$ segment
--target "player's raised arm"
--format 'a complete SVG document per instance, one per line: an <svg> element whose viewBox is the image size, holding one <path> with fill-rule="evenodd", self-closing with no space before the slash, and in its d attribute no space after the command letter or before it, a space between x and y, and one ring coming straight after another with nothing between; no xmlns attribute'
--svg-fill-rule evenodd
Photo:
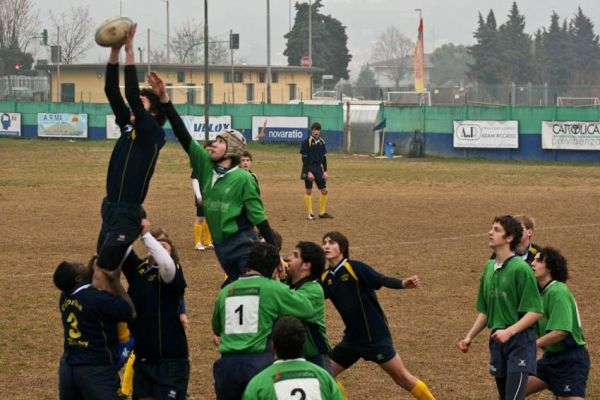
<svg viewBox="0 0 600 400"><path fill-rule="evenodd" d="M125 102L121 94L119 87L119 67L118 63L120 50L123 44L112 47L106 68L105 77L105 84L104 91L115 116L117 125L121 127L129 123L129 119L130 111Z"/></svg>
<svg viewBox="0 0 600 400"><path fill-rule="evenodd" d="M135 116L139 119L145 111L144 106L140 98L140 94L139 85L135 63L134 42L134 38L138 24L133 23L127 34L125 45L124 45L126 57L125 76L125 96Z"/></svg>

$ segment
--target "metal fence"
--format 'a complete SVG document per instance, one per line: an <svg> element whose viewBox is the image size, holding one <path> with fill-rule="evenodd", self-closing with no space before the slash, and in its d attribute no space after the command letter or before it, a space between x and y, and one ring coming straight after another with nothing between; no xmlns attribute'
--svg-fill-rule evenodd
<svg viewBox="0 0 600 400"><path fill-rule="evenodd" d="M0 100L13 99L17 100L40 101L44 101L48 100L50 91L50 83L48 77L38 76L11 75L9 76L0 76Z"/></svg>

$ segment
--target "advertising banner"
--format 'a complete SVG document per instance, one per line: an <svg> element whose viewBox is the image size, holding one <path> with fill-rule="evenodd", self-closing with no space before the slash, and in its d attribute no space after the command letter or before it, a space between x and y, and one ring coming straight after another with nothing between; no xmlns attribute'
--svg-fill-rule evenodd
<svg viewBox="0 0 600 400"><path fill-rule="evenodd" d="M518 121L454 121L454 131L453 144L454 148L518 148Z"/></svg>
<svg viewBox="0 0 600 400"><path fill-rule="evenodd" d="M204 140L205 136L205 116L182 116L182 119L191 136L196 140ZM213 140L216 138L216 134L225 129L231 129L231 115L224 115L222 116L209 116L209 140Z"/></svg>
<svg viewBox="0 0 600 400"><path fill-rule="evenodd" d="M258 140L268 142L300 142L308 137L309 133L308 122L308 116L298 117L267 116L252 116L252 140Z"/></svg>
<svg viewBox="0 0 600 400"><path fill-rule="evenodd" d="M566 121L542 121L542 149L571 150L600 150L600 122Z"/></svg>
<svg viewBox="0 0 600 400"><path fill-rule="evenodd" d="M52 113L38 113L38 137L54 137L77 138L87 138L88 134L87 121L87 114Z"/></svg>
<svg viewBox="0 0 600 400"><path fill-rule="evenodd" d="M21 135L21 113L2 113L0 116L0 136L8 136L17 137Z"/></svg>

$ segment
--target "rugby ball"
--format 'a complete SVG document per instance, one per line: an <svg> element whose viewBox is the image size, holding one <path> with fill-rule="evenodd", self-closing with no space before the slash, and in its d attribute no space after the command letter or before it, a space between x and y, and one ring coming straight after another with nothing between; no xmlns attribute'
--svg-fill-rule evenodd
<svg viewBox="0 0 600 400"><path fill-rule="evenodd" d="M105 47L111 47L122 44L125 42L127 34L133 23L132 19L125 17L114 17L108 19L101 23L96 32L95 36L95 40L98 45Z"/></svg>

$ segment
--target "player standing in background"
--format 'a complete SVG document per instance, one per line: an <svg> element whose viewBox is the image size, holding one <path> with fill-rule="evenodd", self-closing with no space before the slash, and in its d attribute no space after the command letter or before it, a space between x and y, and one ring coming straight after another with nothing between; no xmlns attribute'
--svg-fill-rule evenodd
<svg viewBox="0 0 600 400"><path fill-rule="evenodd" d="M316 122L311 125L311 133L309 137L302 142L300 152L302 156L302 168L301 177L304 181L306 191L304 197L307 213L307 220L315 220L313 211L311 195L312 191L314 181L321 193L319 200L319 218L332 218L334 217L326 212L328 197L328 192L326 186L326 181L328 177L327 168L327 151L324 140L321 136L321 125Z"/></svg>
<svg viewBox="0 0 600 400"><path fill-rule="evenodd" d="M488 235L488 244L494 250L496 257L487 261L481 278L477 301L478 316L465 338L458 342L458 348L466 354L474 338L487 326L492 332L489 341L490 355L490 373L495 377L497 389L501 399L524 399L528 375L536 372L536 350L534 324L542 315L542 302L532 269L522 258L515 256L514 251L520 242L522 234L522 227L520 222L510 215L505 215L494 219Z"/></svg>
<svg viewBox="0 0 600 400"><path fill-rule="evenodd" d="M544 313L536 325L538 336L537 347L544 350L543 357L537 361L537 372L529 377L526 391L527 395L546 389L550 389L554 395L562 399L573 400L584 399L590 367L590 359L583 333L577 305L565 282L569 279L567 261L559 251L550 247L544 247L538 252L533 261L532 266L542 294Z"/></svg>
<svg viewBox="0 0 600 400"><path fill-rule="evenodd" d="M324 293L319 280L325 268L325 254L321 246L313 242L300 241L294 250L287 263L287 273L291 288L305 295L311 303L315 311L317 321L313 323L304 323L306 328L306 340L303 354L307 360L329 371L331 370L329 355L331 348L327 336L325 322L325 302Z"/></svg>
<svg viewBox="0 0 600 400"><path fill-rule="evenodd" d="M273 359L269 341L275 321L282 316L291 315L311 322L315 321L315 313L310 301L300 292L290 290L288 286L272 278L276 275L280 260L279 253L273 245L266 243L258 243L251 248L248 265L245 274L222 289L217 297L212 318L212 327L214 335L214 344L218 346L221 358L213 364L216 396L218 400L241 398L248 383L257 373L272 363Z"/></svg>
<svg viewBox="0 0 600 400"><path fill-rule="evenodd" d="M247 150L245 150L242 154L240 162L240 166L251 174L255 180L258 187L258 179L255 173L253 173L252 169L253 157L251 153Z"/></svg>
<svg viewBox="0 0 600 400"><path fill-rule="evenodd" d="M205 214L210 228L217 257L227 276L223 286L237 279L246 269L250 247L259 240L254 230L255 225L268 243L274 244L275 240L264 210L256 182L249 173L238 166L245 147L245 139L240 132L232 129L225 129L219 133L207 152L192 138L169 98L164 82L156 73L151 72L149 81L154 91L160 98L175 135L188 155L195 175L199 180Z"/></svg>
<svg viewBox="0 0 600 400"><path fill-rule="evenodd" d="M328 372L303 358L303 346L307 335L302 324L298 319L291 317L282 317L275 324L273 331L273 345L276 361L253 378L244 393L243 399L248 400L296 399L312 399L343 400L344 398L336 382Z"/></svg>
<svg viewBox="0 0 600 400"><path fill-rule="evenodd" d="M326 299L330 299L340 314L345 324L344 338L336 345L331 354L333 372L336 377L361 358L377 363L398 385L410 392L413 397L420 400L430 400L435 399L427 385L408 371L399 355L394 348L391 335L386 318L374 292L382 287L397 289L420 288L420 279L417 275L402 279L385 276L360 261L349 260L349 241L342 233L333 231L323 235L323 246L329 269L323 273L321 279Z"/></svg>
<svg viewBox="0 0 600 400"><path fill-rule="evenodd" d="M129 284L128 291L138 311L138 315L131 325L135 343L135 353L133 385L133 398L146 398L182 400L186 398L190 369L186 334L180 315L186 284L175 247L166 234L156 239L149 231L149 223L144 219L141 240L148 250L149 256L144 259L139 258L132 249L123 265L123 272Z"/></svg>
<svg viewBox="0 0 600 400"><path fill-rule="evenodd" d="M202 251L208 248L210 249L214 248L210 231L208 224L205 219L204 209L202 203L202 196L199 182L192 171L191 177L192 181L192 186L194 191L195 199L196 217L194 225L195 249L196 250ZM206 141L204 145L205 149L211 146L211 141Z"/></svg>
<svg viewBox="0 0 600 400"><path fill-rule="evenodd" d="M95 257L87 266L77 263L64 261L58 265L53 275L54 284L62 291L59 304L64 332L64 352L60 362L59 373L59 400L92 399L118 400L119 379L116 361L119 357L118 350L117 323L131 320L134 316L134 309L130 299L117 281L108 281L114 294L99 290L91 286Z"/></svg>

